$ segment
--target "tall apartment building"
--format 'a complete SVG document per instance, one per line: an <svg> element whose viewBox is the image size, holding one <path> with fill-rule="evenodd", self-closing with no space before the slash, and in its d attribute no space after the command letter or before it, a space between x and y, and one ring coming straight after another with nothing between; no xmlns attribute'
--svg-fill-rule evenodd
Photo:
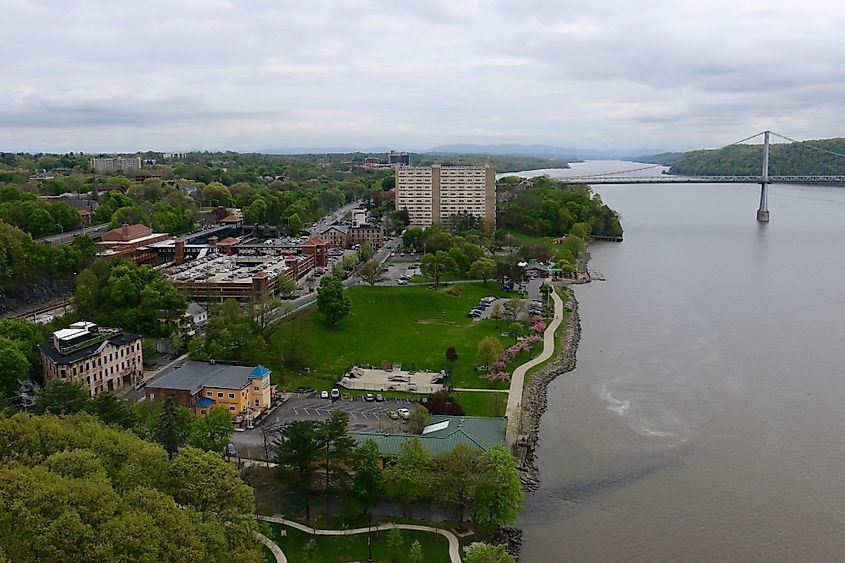
<svg viewBox="0 0 845 563"><path fill-rule="evenodd" d="M402 152L391 151L387 155L388 164L395 164L410 165L410 157L408 153Z"/></svg>
<svg viewBox="0 0 845 563"><path fill-rule="evenodd" d="M141 161L140 157L108 157L104 158L91 158L91 165L95 171L124 170L141 168Z"/></svg>
<svg viewBox="0 0 845 563"><path fill-rule="evenodd" d="M495 228L496 210L496 192L495 169L489 165L482 167L463 166L455 167L446 167L436 164L429 167L395 165L396 181L396 194L395 207L397 211L407 209L412 226L427 226L433 223L446 224L451 216L464 212L482 218L490 228Z"/></svg>
<svg viewBox="0 0 845 563"><path fill-rule="evenodd" d="M88 390L91 396L104 391L116 391L127 385L133 385L142 379L143 365L142 340L140 336L132 334L124 334L121 329L101 327L91 322L81 321L71 324L69 328L54 332L50 341L39 344L46 382L55 379L82 382Z"/></svg>

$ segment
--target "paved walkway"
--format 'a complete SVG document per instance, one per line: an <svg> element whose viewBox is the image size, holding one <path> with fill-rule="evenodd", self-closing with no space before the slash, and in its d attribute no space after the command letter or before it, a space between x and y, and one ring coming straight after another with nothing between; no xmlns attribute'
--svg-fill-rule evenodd
<svg viewBox="0 0 845 563"><path fill-rule="evenodd" d="M544 345L543 352L532 360L517 367L511 378L506 415L508 421L506 433L506 447L510 448L514 443L519 432L519 420L521 412L521 401L523 393L525 376L528 370L552 357L555 350L555 333L563 320L564 304L557 291L552 291L551 295L554 302L554 316L552 321L546 329L544 335Z"/></svg>
<svg viewBox="0 0 845 563"><path fill-rule="evenodd" d="M256 516L262 520L288 526L313 535L340 536L367 533L371 530L376 531L380 531L389 530L395 528L406 530L429 532L439 534L447 538L449 545L449 555L452 563L461 563L460 550L459 542L457 536L450 531L438 528L418 525L385 523L376 526L343 530L333 530L317 529L277 516ZM282 561L277 557L277 561Z"/></svg>
<svg viewBox="0 0 845 563"><path fill-rule="evenodd" d="M287 559L284 553L278 545L273 541L269 538L258 532L254 532L257 539L269 549L270 549L276 559L277 563L287 563Z"/></svg>
<svg viewBox="0 0 845 563"><path fill-rule="evenodd" d="M495 389L473 388L452 388L452 391L463 392L481 392L502 393L509 393L509 389Z"/></svg>

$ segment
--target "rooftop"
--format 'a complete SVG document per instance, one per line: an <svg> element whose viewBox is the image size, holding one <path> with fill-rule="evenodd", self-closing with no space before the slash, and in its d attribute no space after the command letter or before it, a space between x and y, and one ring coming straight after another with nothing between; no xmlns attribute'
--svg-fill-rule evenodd
<svg viewBox="0 0 845 563"><path fill-rule="evenodd" d="M505 443L506 418L462 416L464 417L435 415L432 419L432 423L425 429L423 435L391 434L372 432L351 433L360 444L371 438L375 441L382 456L391 457L399 453L402 443L413 438L418 438L433 457L449 451L461 443L485 451L495 445Z"/></svg>
<svg viewBox="0 0 845 563"><path fill-rule="evenodd" d="M185 390L194 395L200 392L203 387L212 387L226 389L242 389L249 384L250 379L261 378L270 375L270 370L261 365L253 367L241 366L215 362L189 361L185 363L168 369L147 384L147 387L174 390Z"/></svg>

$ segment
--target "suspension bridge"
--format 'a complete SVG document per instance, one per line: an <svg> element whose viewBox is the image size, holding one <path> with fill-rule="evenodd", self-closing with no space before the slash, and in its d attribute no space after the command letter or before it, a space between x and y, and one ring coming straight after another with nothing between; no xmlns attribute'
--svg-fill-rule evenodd
<svg viewBox="0 0 845 563"><path fill-rule="evenodd" d="M665 165L657 164L628 170L589 175L570 176L555 179L566 184L712 184L720 183L755 184L761 185L760 201L757 213L757 221L764 223L769 222L770 214L768 207L768 186L773 183L810 184L845 184L845 175L769 175L769 158L770 136L775 136L793 143L800 142L767 130L723 147L724 148L746 142L763 135L763 148L762 171L759 176L737 175L689 176L668 174L663 171L659 174L654 176L632 174L654 169L666 169ZM802 145L811 149L845 158L845 154L839 153L811 145ZM695 153L677 161L693 159L706 153Z"/></svg>

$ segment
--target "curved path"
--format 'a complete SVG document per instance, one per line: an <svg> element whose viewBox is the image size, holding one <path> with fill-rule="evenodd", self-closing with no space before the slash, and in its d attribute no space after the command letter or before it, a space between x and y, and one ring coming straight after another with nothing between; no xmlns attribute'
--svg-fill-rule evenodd
<svg viewBox="0 0 845 563"><path fill-rule="evenodd" d="M395 528L406 530L429 532L439 534L447 538L449 545L449 555L452 563L461 563L460 550L459 542L457 536L450 531L438 528L420 525L404 524L383 523L371 528L360 528L340 530L317 529L289 520L275 516L258 516L259 519L288 526L313 535L340 536L367 533L370 531L380 531L389 530ZM287 559L281 559L276 555L277 561L281 562ZM280 555L284 558L284 554Z"/></svg>
<svg viewBox="0 0 845 563"><path fill-rule="evenodd" d="M259 532L254 532L254 534L260 542L266 546L273 554L275 558L277 563L287 563L287 559L285 555L279 546L273 541Z"/></svg>
<svg viewBox="0 0 845 563"><path fill-rule="evenodd" d="M563 319L564 303L556 291L552 290L551 295L554 302L554 318L544 332L544 345L542 353L535 358L517 367L511 378L506 415L508 421L506 433L506 447L510 448L514 443L519 432L519 420L521 412L521 401L523 393L525 376L528 370L552 357L555 350L555 333Z"/></svg>

